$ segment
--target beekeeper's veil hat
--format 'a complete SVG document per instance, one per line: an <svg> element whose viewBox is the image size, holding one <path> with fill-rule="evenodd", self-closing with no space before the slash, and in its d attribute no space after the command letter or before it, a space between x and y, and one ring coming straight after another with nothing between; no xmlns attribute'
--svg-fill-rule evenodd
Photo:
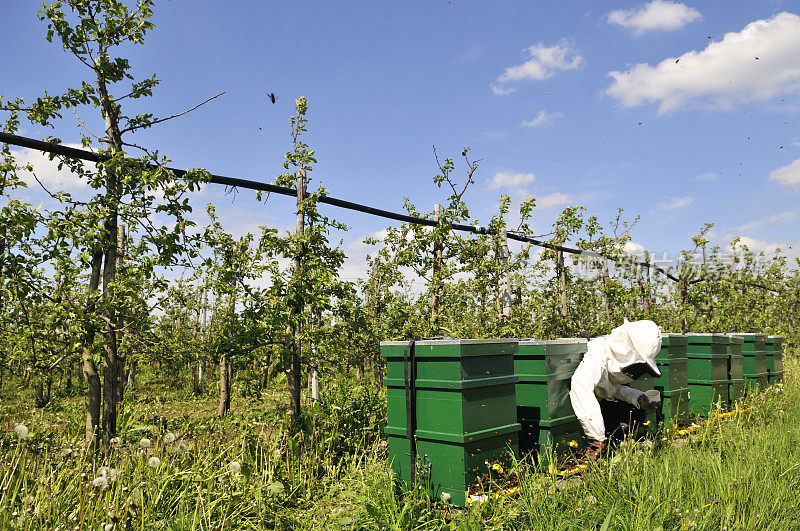
<svg viewBox="0 0 800 531"><path fill-rule="evenodd" d="M661 372L655 362L655 358L661 346L661 330L653 321L644 320L629 322L626 318L622 325L614 329L608 337L608 343L610 354L607 364L607 368L610 372L618 374L628 367L638 364L646 364L647 371L654 377L661 377Z"/></svg>

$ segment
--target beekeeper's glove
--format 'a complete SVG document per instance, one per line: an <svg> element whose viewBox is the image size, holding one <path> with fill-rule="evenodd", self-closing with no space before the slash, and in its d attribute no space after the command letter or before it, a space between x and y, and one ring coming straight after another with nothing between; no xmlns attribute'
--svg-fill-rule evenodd
<svg viewBox="0 0 800 531"><path fill-rule="evenodd" d="M649 400L646 394L641 394L637 400L637 408L645 410L656 410L659 403L654 403Z"/></svg>

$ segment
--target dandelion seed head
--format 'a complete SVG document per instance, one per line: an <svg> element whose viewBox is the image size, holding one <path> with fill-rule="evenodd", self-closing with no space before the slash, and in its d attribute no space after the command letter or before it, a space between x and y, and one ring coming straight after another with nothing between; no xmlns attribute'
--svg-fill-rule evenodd
<svg viewBox="0 0 800 531"><path fill-rule="evenodd" d="M113 468L103 467L101 470L101 474L105 477L111 482L116 481L121 473L119 470Z"/></svg>
<svg viewBox="0 0 800 531"><path fill-rule="evenodd" d="M450 493L446 492L444 492L441 494L441 498L442 502L447 503L449 503L451 499L451 497Z"/></svg>
<svg viewBox="0 0 800 531"><path fill-rule="evenodd" d="M112 437L109 442L111 443L111 444L116 446L121 444L122 440L120 437Z"/></svg>
<svg viewBox="0 0 800 531"><path fill-rule="evenodd" d="M104 531L113 531L114 527L114 524L112 523L108 523L103 526Z"/></svg>
<svg viewBox="0 0 800 531"><path fill-rule="evenodd" d="M181 452L181 453L185 453L188 452L188 446L182 441L180 441L177 445L177 450Z"/></svg>
<svg viewBox="0 0 800 531"><path fill-rule="evenodd" d="M92 485L97 488L101 488L103 489L107 488L108 484L108 479L104 476L102 475L97 477L92 481Z"/></svg>
<svg viewBox="0 0 800 531"><path fill-rule="evenodd" d="M240 472L241 466L237 461L230 461L227 466L227 470L232 473L236 474Z"/></svg>
<svg viewBox="0 0 800 531"><path fill-rule="evenodd" d="M588 495L587 497L586 495L585 501L590 504L596 504L597 502L597 498L592 495Z"/></svg>
<svg viewBox="0 0 800 531"><path fill-rule="evenodd" d="M149 458L147 463L149 467L155 468L159 467L161 463L159 458L154 456Z"/></svg>
<svg viewBox="0 0 800 531"><path fill-rule="evenodd" d="M152 442L150 439L146 438L142 438L139 443L140 448L148 448L152 447Z"/></svg>
<svg viewBox="0 0 800 531"><path fill-rule="evenodd" d="M20 424L16 426L15 425L14 432L20 439L23 439L27 437L29 432L28 427L22 424Z"/></svg>
<svg viewBox="0 0 800 531"><path fill-rule="evenodd" d="M171 444L176 440L176 436L172 433L168 432L164 434L163 438L163 442L167 444Z"/></svg>

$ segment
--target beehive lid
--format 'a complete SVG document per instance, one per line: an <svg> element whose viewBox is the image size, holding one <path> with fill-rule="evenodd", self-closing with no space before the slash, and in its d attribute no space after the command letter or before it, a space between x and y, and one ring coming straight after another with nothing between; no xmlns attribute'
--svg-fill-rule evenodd
<svg viewBox="0 0 800 531"><path fill-rule="evenodd" d="M517 354L518 343L517 339L471 339L446 338L442 339L427 339L415 341L415 357L445 357L452 358ZM410 341L385 341L380 343L382 357L393 357L402 356L405 348L409 345Z"/></svg>
<svg viewBox="0 0 800 531"><path fill-rule="evenodd" d="M779 348L784 340L783 336L774 336L770 335L772 336L768 336L766 341L767 345L774 345L774 346Z"/></svg>
<svg viewBox="0 0 800 531"><path fill-rule="evenodd" d="M682 334L672 333L662 334L662 346L684 346L688 344L688 339L686 335Z"/></svg>
<svg viewBox="0 0 800 531"><path fill-rule="evenodd" d="M754 342L762 342L762 343L766 341L767 335L763 333L736 333L734 334L729 334L739 336L743 338L745 342L753 343Z"/></svg>
<svg viewBox="0 0 800 531"><path fill-rule="evenodd" d="M725 334L717 333L690 333L686 334L689 344L721 344L728 345L730 341L729 337Z"/></svg>

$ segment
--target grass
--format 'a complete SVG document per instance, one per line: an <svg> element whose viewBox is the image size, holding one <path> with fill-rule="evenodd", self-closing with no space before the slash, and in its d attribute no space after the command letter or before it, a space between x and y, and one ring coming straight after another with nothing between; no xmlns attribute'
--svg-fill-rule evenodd
<svg viewBox="0 0 800 531"><path fill-rule="evenodd" d="M82 397L59 397L40 412L32 409L32 389L21 389L13 379L0 395L0 529L259 529L263 528L380 529L764 529L800 529L800 390L797 360L786 359L787 378L782 393L774 388L747 400L747 412L725 419L713 419L687 438L668 432L649 449L629 441L609 458L576 477L561 479L519 463L517 469L522 493L515 497L500 495L462 509L411 494L396 496L380 433L385 417L384 396L378 391L347 380L326 389L325 400L306 415L303 430L287 430L278 381L272 391L259 398L235 397L231 415L223 421L216 419L213 393L198 398L143 377L137 390L126 397L127 406L120 419L120 442L103 455L88 455L82 451ZM12 431L17 424L25 424L31 433L23 440ZM141 447L141 438L150 439L152 447Z"/></svg>

